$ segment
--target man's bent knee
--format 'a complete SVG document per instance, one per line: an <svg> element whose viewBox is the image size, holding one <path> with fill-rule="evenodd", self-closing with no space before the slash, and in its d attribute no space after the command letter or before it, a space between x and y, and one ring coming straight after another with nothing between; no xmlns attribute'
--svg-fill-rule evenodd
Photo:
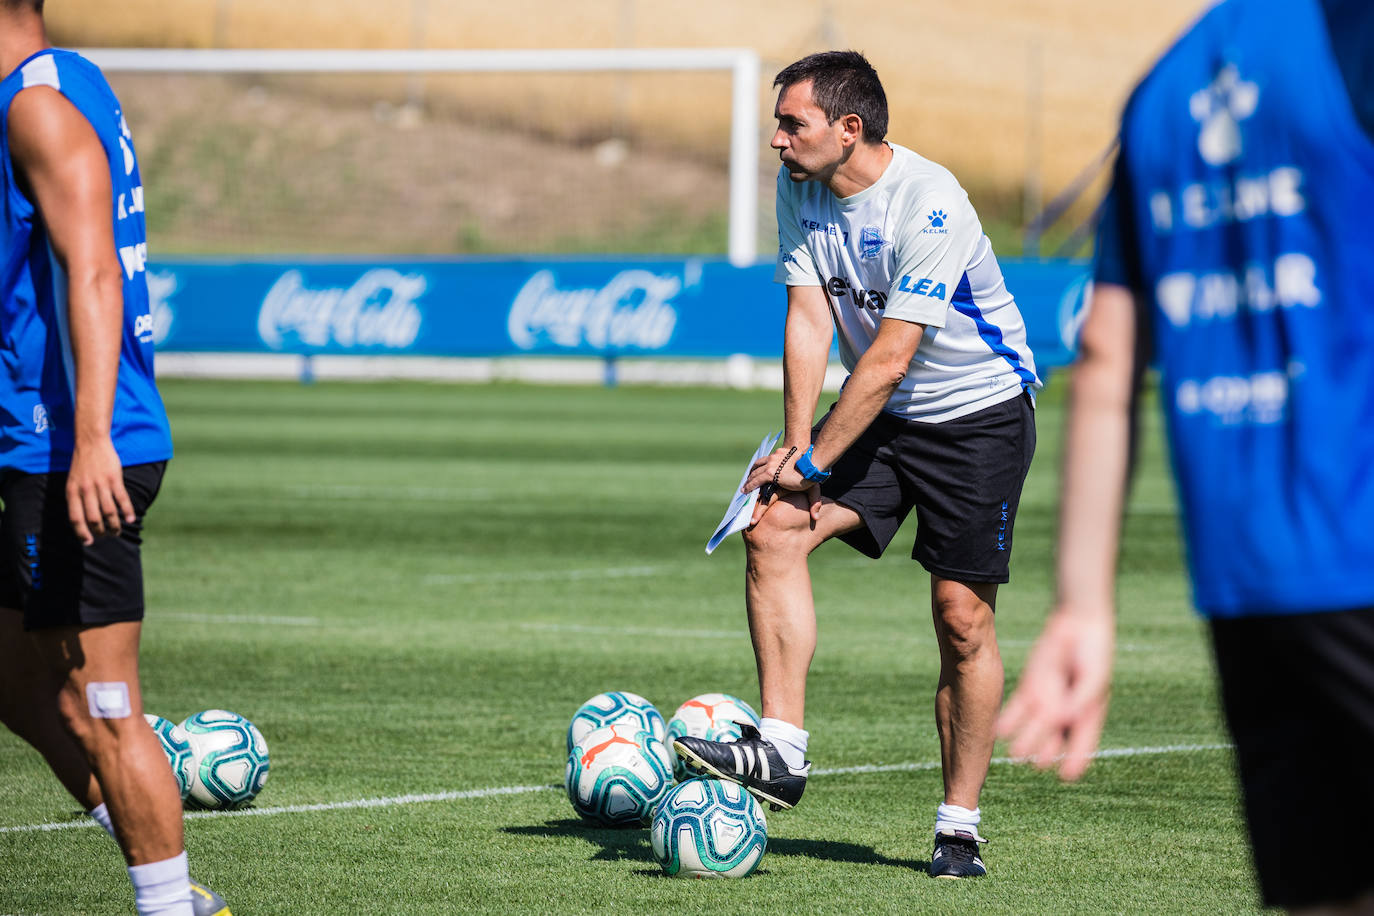
<svg viewBox="0 0 1374 916"><path fill-rule="evenodd" d="M812 539L810 513L801 494L790 494L768 508L757 524L745 530L743 534L747 549L752 553L756 552L771 553L810 548Z"/></svg>

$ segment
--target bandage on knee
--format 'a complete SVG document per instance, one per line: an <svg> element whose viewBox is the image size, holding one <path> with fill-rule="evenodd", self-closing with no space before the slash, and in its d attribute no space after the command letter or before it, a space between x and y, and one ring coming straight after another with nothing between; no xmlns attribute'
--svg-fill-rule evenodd
<svg viewBox="0 0 1374 916"><path fill-rule="evenodd" d="M86 692L90 714L94 718L114 719L128 717L132 715L128 685L124 682L92 682L87 685Z"/></svg>

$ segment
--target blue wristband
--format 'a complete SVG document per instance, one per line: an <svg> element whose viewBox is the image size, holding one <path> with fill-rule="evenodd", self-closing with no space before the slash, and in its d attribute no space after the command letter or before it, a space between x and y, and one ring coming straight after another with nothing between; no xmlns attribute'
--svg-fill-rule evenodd
<svg viewBox="0 0 1374 916"><path fill-rule="evenodd" d="M810 445L803 454L796 459L794 467L806 481L813 483L822 483L830 477L832 472L823 470L816 467L811 458L814 445Z"/></svg>

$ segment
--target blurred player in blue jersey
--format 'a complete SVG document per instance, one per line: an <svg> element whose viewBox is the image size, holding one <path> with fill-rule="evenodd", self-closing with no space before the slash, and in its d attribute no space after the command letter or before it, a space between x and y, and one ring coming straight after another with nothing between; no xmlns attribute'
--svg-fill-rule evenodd
<svg viewBox="0 0 1374 916"><path fill-rule="evenodd" d="M158 740L142 716L137 650L144 608L140 550L143 516L157 494L172 447L166 416L153 379L153 334L145 275L146 243L143 191L130 135L117 100L97 68L76 54L48 47L42 19L42 0L0 0L0 139L5 249L0 271L0 646L0 719L40 751L65 786L116 839L126 856L139 914L224 913L223 902L189 883L178 789Z"/></svg>
<svg viewBox="0 0 1374 916"><path fill-rule="evenodd" d="M1120 158L1099 238L1094 291L1072 382L1062 501L1057 603L1000 723L1013 751L1076 779L1087 766L1105 719L1114 637L1114 570L1129 459L1134 395L1144 363L1158 364L1196 605L1209 621L1227 720L1232 731L1257 871L1265 904L1327 912L1374 912L1374 692L1374 248L1374 7L1364 0L1229 0L1208 11L1140 84L1123 114Z"/></svg>
<svg viewBox="0 0 1374 916"><path fill-rule="evenodd" d="M759 501L747 541L746 599L762 694L763 726L728 744L683 737L674 746L690 764L741 784L779 809L799 802L809 773L804 713L807 674L818 638L807 556L824 542L837 537L869 557L879 557L913 509L920 522L911 556L929 572L931 610L942 664L934 705L943 763L944 797L936 809L930 874L943 879L983 876L980 797L991 758L1004 678L993 622L999 583L1007 582L1017 501L1035 448L1032 392L1040 387L1021 316L967 194L947 169L887 140L887 101L878 74L857 51L811 54L777 76L777 214L780 245L775 279L786 286L784 433L780 448L753 466L745 490L769 486L773 496ZM836 405L812 428L831 343L836 335L848 377Z"/></svg>

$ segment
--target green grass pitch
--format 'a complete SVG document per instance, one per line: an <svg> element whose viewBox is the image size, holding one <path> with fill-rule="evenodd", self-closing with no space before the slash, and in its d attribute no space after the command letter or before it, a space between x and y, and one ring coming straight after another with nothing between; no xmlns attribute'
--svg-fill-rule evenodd
<svg viewBox="0 0 1374 916"><path fill-rule="evenodd" d="M909 558L912 523L877 563L833 543L812 557L820 635L807 704L816 774L799 809L770 815L769 849L757 874L741 882L681 882L660 877L644 830L597 830L579 824L561 787L566 723L589 695L620 688L648 696L667 717L689 696L714 690L759 699L742 606L742 547L735 537L708 559L702 549L749 452L782 416L778 393L670 389L168 381L163 386L179 448L146 533L149 611L142 654L146 709L175 720L207 707L226 707L252 718L271 744L272 774L251 816L191 818L186 827L193 874L223 894L237 915L494 912L1022 913L1249 912L1258 906L1202 628L1189 609L1161 437L1152 425L1133 495L1123 563L1121 642L1114 702L1103 745L1129 752L1097 763L1077 786L1004 762L994 763L983 800L988 880L939 882L924 875L940 781L931 699L938 672L925 575ZM37 755L6 731L0 741L0 914L128 914L134 907L119 855L98 828L35 830L35 825L84 823ZM1039 450L1017 524L1012 581L1000 594L998 624L1010 678L1017 673L1049 604L1063 379L1041 395Z"/></svg>

